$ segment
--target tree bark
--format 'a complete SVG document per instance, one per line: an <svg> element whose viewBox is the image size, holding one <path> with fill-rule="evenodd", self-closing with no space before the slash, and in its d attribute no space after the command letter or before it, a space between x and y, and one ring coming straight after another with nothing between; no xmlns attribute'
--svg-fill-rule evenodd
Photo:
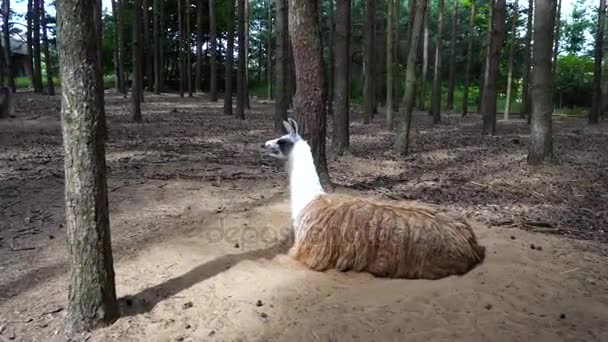
<svg viewBox="0 0 608 342"><path fill-rule="evenodd" d="M553 0L535 0L535 6L533 40L534 42L533 52L532 85L531 95L534 100L532 103L532 118L529 150L527 160L529 164L539 164L553 159L552 133L552 120L553 106L552 97L553 93L552 54L553 37L555 24L555 10L556 2ZM606 0L601 0L602 4Z"/></svg>
<svg viewBox="0 0 608 342"><path fill-rule="evenodd" d="M429 56L429 36L428 17L428 13L425 15L423 33L423 49L422 74L420 84L420 109L423 110L425 109L426 93L428 77L427 76L428 72Z"/></svg>
<svg viewBox="0 0 608 342"><path fill-rule="evenodd" d="M185 45L184 32L183 13L182 4L184 0L177 0L178 22L178 50L179 72L179 96L184 97L185 68L184 63L185 56L184 45Z"/></svg>
<svg viewBox="0 0 608 342"><path fill-rule="evenodd" d="M13 65L11 49L10 36L10 0L4 0L2 6L3 19L3 23L4 55L4 59L7 79L8 81L8 87L14 92L16 91L16 87L14 79L13 70Z"/></svg>
<svg viewBox="0 0 608 342"><path fill-rule="evenodd" d="M468 115L468 98L470 83L470 79L471 67L473 55L473 42L475 34L475 16L476 14L475 1L471 1L471 4L469 20L469 29L467 39L468 40L465 71L465 76L463 88L462 117Z"/></svg>
<svg viewBox="0 0 608 342"><path fill-rule="evenodd" d="M400 49L400 36L401 26L400 22L401 0L396 0L394 11L395 13L394 18L395 22L394 27L395 32L394 36L393 59L394 63L393 70L394 68L393 94L394 98L393 103L394 110L397 111L399 110L400 87L400 60L401 56Z"/></svg>
<svg viewBox="0 0 608 342"><path fill-rule="evenodd" d="M329 52L328 73L327 96L327 106L328 116L333 116L333 109L334 87L334 79L335 45L335 29L334 6L334 0L328 0L329 4L328 8L329 30L329 39L327 44Z"/></svg>
<svg viewBox="0 0 608 342"><path fill-rule="evenodd" d="M592 108L589 117L589 124L595 124L599 123L599 118L602 111L602 91L601 87L602 79L602 56L606 11L606 0L600 0L598 14L598 24L596 36L594 59L594 75Z"/></svg>
<svg viewBox="0 0 608 342"><path fill-rule="evenodd" d="M202 92L203 90L202 74L203 66L203 32L204 34L203 25L203 17L204 13L203 8L205 0L197 0L196 5L197 21L196 26L197 30L196 41L196 52L197 60L196 58L195 80L194 87L197 92ZM213 0L206 0L210 3ZM211 38L210 41L211 44Z"/></svg>
<svg viewBox="0 0 608 342"><path fill-rule="evenodd" d="M557 61L559 50L560 27L561 25L561 14L562 0L559 0L557 6L557 10L556 8L557 13L555 23L555 29L553 51L553 70L552 68L553 75L554 80L555 78L557 67Z"/></svg>
<svg viewBox="0 0 608 342"><path fill-rule="evenodd" d="M452 16L451 27L451 33L450 54L449 75L448 84L447 103L447 107L450 111L454 109L454 94L455 80L456 54L456 39L457 35L458 13L458 0L453 0Z"/></svg>
<svg viewBox="0 0 608 342"><path fill-rule="evenodd" d="M160 34L159 45L160 77L159 75L160 83L160 90L162 91L164 87L166 74L169 72L165 68L165 48L164 44L166 37L165 12L165 0L160 0L160 28L159 26Z"/></svg>
<svg viewBox="0 0 608 342"><path fill-rule="evenodd" d="M444 0L438 0L438 17L435 53L432 96L431 105L431 115L432 113L434 123L439 123L441 119L440 110L441 112L441 86L442 64L441 60L442 50L443 26Z"/></svg>
<svg viewBox="0 0 608 342"><path fill-rule="evenodd" d="M238 40L238 56L237 79L237 93L236 118L240 119L244 119L245 98L246 66L246 54L245 47L246 49L245 38L245 0L237 0Z"/></svg>
<svg viewBox="0 0 608 342"><path fill-rule="evenodd" d="M482 111L483 118L482 135L494 135L496 128L497 87L497 78L500 53L504 38L505 0L492 0L492 14L490 38L486 66L483 96Z"/></svg>
<svg viewBox="0 0 608 342"><path fill-rule="evenodd" d="M393 9L394 1L400 1L398 0L387 0L387 25L386 32L387 36L386 41L386 66L387 70L386 77L386 92L386 125L387 129L392 130L393 124L393 69L392 71L393 63L393 54L392 50L393 46L393 26L394 16Z"/></svg>
<svg viewBox="0 0 608 342"><path fill-rule="evenodd" d="M504 113L504 121L509 120L509 117L511 109L511 97L513 74L513 63L515 50L515 46L517 41L517 29L518 11L519 9L518 4L518 0L514 0L514 7L512 19L512 29L511 27L512 37L509 52L507 68L508 68L507 85L506 99Z"/></svg>
<svg viewBox="0 0 608 342"><path fill-rule="evenodd" d="M208 0L209 4L209 12L210 34L210 45L209 43L210 55L210 100L215 103L218 99L217 88L218 79L217 81L218 74L217 61L217 34L216 11L216 0Z"/></svg>
<svg viewBox="0 0 608 342"><path fill-rule="evenodd" d="M427 7L427 0L412 0L415 13L412 17L413 21L411 32L411 37L407 56L406 79L406 87L400 112L401 120L400 127L396 138L395 149L399 155L407 155L409 151L409 136L411 124L412 114L414 106L416 78L416 62L418 54L418 46L420 42L420 36L422 32L423 24Z"/></svg>
<svg viewBox="0 0 608 342"><path fill-rule="evenodd" d="M191 97L193 96L192 71L192 67L191 56L192 56L191 49L191 17L190 13L191 9L191 4L190 0L186 0L185 3L186 28L186 33L184 41L184 52L186 55L186 72L187 84L188 96Z"/></svg>
<svg viewBox="0 0 608 342"><path fill-rule="evenodd" d="M153 58L154 62L154 94L160 94L161 90L161 67L160 53L161 49L160 28L160 6L162 6L162 0L153 0L153 50L154 54Z"/></svg>
<svg viewBox="0 0 608 342"><path fill-rule="evenodd" d="M145 58L144 59L145 66L143 66L146 75L144 83L144 86L147 90L152 88L153 73L153 60L152 55L150 52L150 48L151 44L150 40L149 23L149 4L148 0L142 0L142 26L143 34L142 53Z"/></svg>
<svg viewBox="0 0 608 342"><path fill-rule="evenodd" d="M232 116L233 114L232 96L233 74L233 65L234 43L234 24L235 0L226 0L227 10L226 18L227 22L227 47L225 61L225 79L224 102L224 114Z"/></svg>
<svg viewBox="0 0 608 342"><path fill-rule="evenodd" d="M143 55L141 43L142 36L141 32L142 28L142 4L141 0L134 0L132 48L132 61L133 65L132 86L132 90L131 99L132 103L131 116L132 121L137 122L142 122L141 104L143 89L143 78L142 61Z"/></svg>
<svg viewBox="0 0 608 342"><path fill-rule="evenodd" d="M374 82L375 72L374 74L375 62L374 58L375 50L375 46L374 42L375 34L375 0L365 0L366 5L365 10L364 37L364 63L363 67L364 71L364 111L363 115L364 123L369 123L371 122L375 107L375 95Z"/></svg>
<svg viewBox="0 0 608 342"><path fill-rule="evenodd" d="M34 69L33 56L34 55L33 50L33 0L28 0L27 4L26 23L27 27L26 38L27 51L26 62L26 71L30 80L30 84L32 88L36 89L36 81Z"/></svg>
<svg viewBox="0 0 608 342"><path fill-rule="evenodd" d="M62 128L64 147L66 219L68 254L68 280L67 329L73 334L108 325L118 318L119 313L116 296L108 212L107 186L105 173L103 81L98 56L98 45L95 36L93 8L90 4L75 0L57 0L58 48L63 99L62 104Z"/></svg>
<svg viewBox="0 0 608 342"><path fill-rule="evenodd" d="M250 42L250 34L249 29L250 23L249 0L244 0L244 52L245 56L244 81L244 89L243 87L244 95L244 102L245 108L250 109L249 88L250 81L249 68L249 56L250 50L249 46Z"/></svg>
<svg viewBox="0 0 608 342"><path fill-rule="evenodd" d="M41 56L40 33L40 0L34 0L33 7L33 38L34 76L35 80L34 87L34 91L37 93L41 93L43 89L42 79L41 62Z"/></svg>
<svg viewBox="0 0 608 342"><path fill-rule="evenodd" d="M351 0L336 0L336 29L334 75L334 106L333 129L334 134L333 141L334 148L337 155L342 155L349 150L349 124L350 98L349 94L350 72L351 59L350 54L351 18Z"/></svg>
<svg viewBox="0 0 608 342"><path fill-rule="evenodd" d="M47 95L55 95L55 90L54 86L52 69L48 35L47 34L47 28L46 13L45 9L44 0L40 0L41 23L42 29L43 48L45 57L45 63L47 82Z"/></svg>
<svg viewBox="0 0 608 342"><path fill-rule="evenodd" d="M289 94L288 83L289 59L288 46L288 13L287 0L275 0L276 5L275 52L275 83L276 95L274 113L274 127L276 132L282 132L283 128L283 120L287 120L288 98Z"/></svg>
<svg viewBox="0 0 608 342"><path fill-rule="evenodd" d="M117 91L125 96L126 96L126 84L124 67L125 63L125 51L124 47L125 43L124 34L124 0L116 0L116 17L117 25L116 29L117 31L116 35L117 49L117 56L118 82L118 87Z"/></svg>
<svg viewBox="0 0 608 342"><path fill-rule="evenodd" d="M325 151L326 129L326 115L323 94L323 82L319 25L316 7L316 1L304 0L289 0L289 31L293 47L296 78L296 93L293 100L294 114L299 125L303 137L310 145L315 165L322 185L328 190L333 189L328 172Z"/></svg>
<svg viewBox="0 0 608 342"><path fill-rule="evenodd" d="M266 72L267 86L267 97L269 100L273 98L273 84L272 61L272 41L273 37L272 32L273 32L272 21L272 0L267 0L268 19L268 39L266 52L267 52Z"/></svg>
<svg viewBox="0 0 608 342"><path fill-rule="evenodd" d="M523 73L522 88L522 103L520 116L527 117L528 124L530 123L531 117L531 107L530 84L532 49L533 14L534 8L533 0L528 0L527 27L525 40L524 59Z"/></svg>

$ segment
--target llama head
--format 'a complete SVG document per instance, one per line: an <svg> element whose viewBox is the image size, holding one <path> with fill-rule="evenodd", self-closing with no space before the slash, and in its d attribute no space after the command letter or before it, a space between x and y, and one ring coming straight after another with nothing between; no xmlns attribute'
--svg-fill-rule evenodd
<svg viewBox="0 0 608 342"><path fill-rule="evenodd" d="M266 141L262 146L266 155L285 160L289 158L295 144L302 140L298 132L298 126L294 119L288 118L288 121L283 121L284 126L287 132L287 134L275 139Z"/></svg>

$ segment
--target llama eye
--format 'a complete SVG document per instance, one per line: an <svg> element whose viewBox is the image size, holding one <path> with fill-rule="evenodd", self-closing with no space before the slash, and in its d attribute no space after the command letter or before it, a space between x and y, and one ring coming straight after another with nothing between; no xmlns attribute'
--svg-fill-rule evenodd
<svg viewBox="0 0 608 342"><path fill-rule="evenodd" d="M287 142L284 140L280 140L276 143L279 145L285 145Z"/></svg>

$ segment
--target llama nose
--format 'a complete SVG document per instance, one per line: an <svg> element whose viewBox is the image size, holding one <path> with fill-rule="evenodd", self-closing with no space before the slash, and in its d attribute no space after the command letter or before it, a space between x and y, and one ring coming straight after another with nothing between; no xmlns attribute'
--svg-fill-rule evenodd
<svg viewBox="0 0 608 342"><path fill-rule="evenodd" d="M260 147L263 148L267 145L265 143L261 143Z"/></svg>

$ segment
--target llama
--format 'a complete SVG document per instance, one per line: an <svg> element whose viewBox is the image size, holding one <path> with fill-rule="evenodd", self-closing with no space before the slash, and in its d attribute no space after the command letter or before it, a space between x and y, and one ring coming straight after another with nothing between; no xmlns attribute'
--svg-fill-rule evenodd
<svg viewBox="0 0 608 342"><path fill-rule="evenodd" d="M473 229L464 219L439 207L412 202L398 201L385 201L325 193L317 175L310 147L299 135L297 123L292 119L283 123L288 134L273 140L266 141L262 146L266 155L287 160L290 191L291 219L295 237L294 244L289 251L289 256L312 269L319 271L334 269L345 271L367 272L379 277L418 279L437 279L453 275L463 275L484 260L486 247L478 245Z"/></svg>

